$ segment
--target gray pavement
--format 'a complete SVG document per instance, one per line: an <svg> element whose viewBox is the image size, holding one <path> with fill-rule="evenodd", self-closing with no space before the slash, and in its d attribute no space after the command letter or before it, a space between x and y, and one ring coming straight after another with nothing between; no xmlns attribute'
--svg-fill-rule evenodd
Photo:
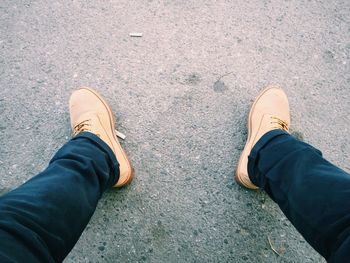
<svg viewBox="0 0 350 263"><path fill-rule="evenodd" d="M349 172L350 92L350 1L284 0L209 1L177 0L170 1L90 0L53 1L49 0L1 0L0 6L0 193L4 193L24 182L45 168L52 155L70 138L69 118L67 104L70 93L81 85L94 87L105 96L116 113L119 130L127 135L124 145L136 169L136 178L130 186L119 191L111 190L104 195L91 221L65 262L321 262L325 262L302 238L265 193L248 191L238 186L233 180L234 169L247 134L245 123L250 104L259 91L268 84L280 84L289 96L292 110L292 127L294 134L322 150L326 158ZM142 32L143 38L130 38L129 32ZM279 254L274 253L268 239Z"/></svg>

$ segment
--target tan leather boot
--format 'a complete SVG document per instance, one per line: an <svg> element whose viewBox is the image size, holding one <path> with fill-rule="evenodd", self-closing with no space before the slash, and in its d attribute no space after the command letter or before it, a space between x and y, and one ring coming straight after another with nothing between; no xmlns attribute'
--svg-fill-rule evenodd
<svg viewBox="0 0 350 263"><path fill-rule="evenodd" d="M121 187L131 182L134 175L134 171L128 158L125 152L122 148L116 136L115 129L115 120L111 110L107 103L97 92L92 89L83 87L73 92L69 101L71 125L74 135L74 136L84 131L90 132L101 138L113 151L119 163L120 174L118 182L113 187Z"/></svg>
<svg viewBox="0 0 350 263"><path fill-rule="evenodd" d="M251 108L248 119L248 139L241 155L237 166L235 178L238 183L247 188L252 189L259 189L250 180L247 167L248 165L248 156L256 143L265 133L275 129L281 129L288 132L290 123L289 103L286 95L282 89L278 87L270 86L263 90L256 99Z"/></svg>

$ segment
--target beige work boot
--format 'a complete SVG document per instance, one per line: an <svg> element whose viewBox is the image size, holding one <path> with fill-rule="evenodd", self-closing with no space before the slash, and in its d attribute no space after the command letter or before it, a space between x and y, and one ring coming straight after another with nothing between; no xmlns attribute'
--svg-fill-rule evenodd
<svg viewBox="0 0 350 263"><path fill-rule="evenodd" d="M248 175L248 157L253 147L263 135L272 130L276 129L280 129L288 132L290 123L289 103L286 95L282 89L278 87L270 86L263 90L256 99L251 108L248 119L248 136L246 144L242 152L237 166L235 178L238 183L243 186L250 189L259 189L251 181Z"/></svg>
<svg viewBox="0 0 350 263"><path fill-rule="evenodd" d="M71 125L74 135L75 136L81 132L85 131L90 132L96 135L108 145L114 153L119 163L120 176L118 181L113 187L121 187L131 182L134 175L134 171L128 158L125 152L122 148L116 136L115 129L115 120L111 110L107 103L97 92L92 89L83 87L73 92L70 98L69 102Z"/></svg>

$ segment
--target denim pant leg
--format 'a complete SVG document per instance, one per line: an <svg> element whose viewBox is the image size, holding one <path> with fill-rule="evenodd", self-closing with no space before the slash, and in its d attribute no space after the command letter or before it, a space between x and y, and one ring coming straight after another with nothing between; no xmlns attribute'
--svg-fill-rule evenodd
<svg viewBox="0 0 350 263"><path fill-rule="evenodd" d="M35 262L61 262L73 248L90 219L103 192L116 183L119 177L119 165L111 149L99 138L91 133L83 132L64 145L55 155L45 170L16 189L0 197L0 262L24 262L28 263Z"/></svg>
<svg viewBox="0 0 350 263"><path fill-rule="evenodd" d="M324 159L320 151L309 145L294 138L290 135L280 130L273 130L264 135L253 148L249 156L248 167L249 177L254 184L265 190L268 194L279 206L283 212L296 228L315 249L330 262L348 262L350 258L350 175Z"/></svg>

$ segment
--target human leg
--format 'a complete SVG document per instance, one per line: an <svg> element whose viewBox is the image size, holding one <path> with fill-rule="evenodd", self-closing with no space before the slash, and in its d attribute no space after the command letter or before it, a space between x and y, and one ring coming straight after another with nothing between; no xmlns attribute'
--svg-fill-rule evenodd
<svg viewBox="0 0 350 263"><path fill-rule="evenodd" d="M330 262L346 262L350 257L350 175L323 158L321 152L313 147L296 139L287 133L282 131L274 130L264 135L254 147L249 157L248 172L252 183L265 190L268 194L279 206L286 216L309 243L323 256Z"/></svg>
<svg viewBox="0 0 350 263"><path fill-rule="evenodd" d="M105 100L93 90L86 88L82 88L73 93L70 100L70 112L72 129L75 137L58 151L51 161L47 169L18 188L0 198L0 262L61 262L75 244L96 208L97 203L103 192L110 186L121 187L129 183L133 178L133 170L125 152L120 145L115 134L114 119L111 111Z"/></svg>
<svg viewBox="0 0 350 263"><path fill-rule="evenodd" d="M319 151L307 144L299 141L289 135L288 131L290 123L289 108L287 97L280 88L270 87L261 92L251 108L248 120L248 140L240 158L235 177L239 184L251 189L262 188L275 200L293 224L311 245L328 260L335 262L345 262L344 258L349 258L350 244L350 176L344 171L336 167L324 159Z"/></svg>
<svg viewBox="0 0 350 263"><path fill-rule="evenodd" d="M86 132L75 137L60 149L55 155L46 169L41 173L34 177L18 188L0 197L0 262L61 262L74 246L90 219L103 192L117 182L119 177L119 165L112 151L103 141L93 134Z"/></svg>

